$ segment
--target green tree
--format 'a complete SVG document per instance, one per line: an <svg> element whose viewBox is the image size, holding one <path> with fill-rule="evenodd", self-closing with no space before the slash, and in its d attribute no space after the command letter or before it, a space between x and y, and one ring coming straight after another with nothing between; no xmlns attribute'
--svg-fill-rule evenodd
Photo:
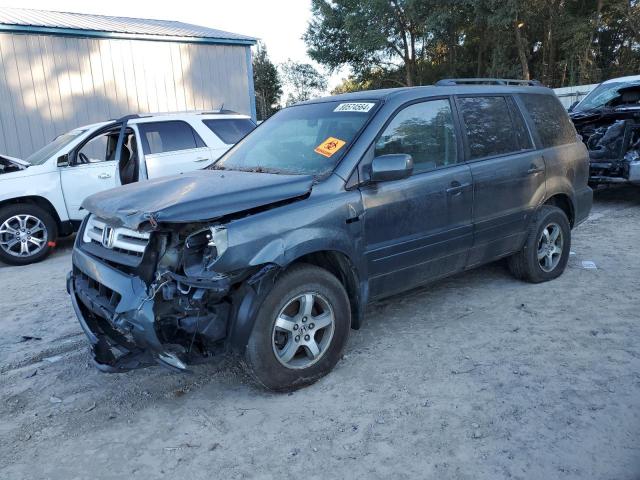
<svg viewBox="0 0 640 480"><path fill-rule="evenodd" d="M535 78L552 87L584 83L595 83L611 77L637 73L640 69L640 0L335 0L312 0L313 17L304 36L311 57L332 70L346 66L350 67L352 74L338 89L344 91L360 88L376 88L405 85L429 84L443 77L486 77Z"/></svg>
<svg viewBox="0 0 640 480"><path fill-rule="evenodd" d="M253 75L256 100L256 108L258 120L265 120L279 109L279 103L282 92L282 86L278 70L274 64L269 59L266 46L262 42L258 42L253 60Z"/></svg>
<svg viewBox="0 0 640 480"><path fill-rule="evenodd" d="M312 0L313 19L310 23L304 36L310 57L333 70L347 64L357 73L364 73L373 69L384 69L402 67L405 72L403 83L408 86L415 85L418 59L422 57L429 40L424 34L430 8L430 0Z"/></svg>
<svg viewBox="0 0 640 480"><path fill-rule="evenodd" d="M291 105L295 103L308 100L326 90L327 86L327 79L311 65L306 63L300 63L289 60L280 66L281 68L285 82L290 91L286 102L287 106Z"/></svg>

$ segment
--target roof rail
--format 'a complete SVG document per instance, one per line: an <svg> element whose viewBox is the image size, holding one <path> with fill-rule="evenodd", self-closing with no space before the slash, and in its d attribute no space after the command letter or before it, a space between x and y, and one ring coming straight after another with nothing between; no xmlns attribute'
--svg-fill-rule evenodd
<svg viewBox="0 0 640 480"><path fill-rule="evenodd" d="M514 86L542 86L541 82L537 80L524 80L510 79L488 78L455 78L451 79L442 79L435 83L436 86L445 86L468 85L502 85L507 86L511 85Z"/></svg>
<svg viewBox="0 0 640 480"><path fill-rule="evenodd" d="M118 118L113 118L109 121L120 122L125 122L132 119L145 118L150 118L156 116L166 116L186 114L205 115L213 114L244 115L238 112L232 110L226 109L221 109L217 110L195 110L187 111L165 112L154 112L142 114L131 114Z"/></svg>
<svg viewBox="0 0 640 480"><path fill-rule="evenodd" d="M131 114L130 115L126 115L119 118L115 118L110 120L117 122L126 122L129 120L139 118L144 118L149 116L150 115Z"/></svg>
<svg viewBox="0 0 640 480"><path fill-rule="evenodd" d="M220 110L201 111L197 113L201 115L214 114L224 114L237 115L241 115L240 113L232 110L226 109L218 109Z"/></svg>

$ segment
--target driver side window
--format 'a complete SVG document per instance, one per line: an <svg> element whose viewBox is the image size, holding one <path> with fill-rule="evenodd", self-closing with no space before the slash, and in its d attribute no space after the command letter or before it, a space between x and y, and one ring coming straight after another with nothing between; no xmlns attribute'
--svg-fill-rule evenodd
<svg viewBox="0 0 640 480"><path fill-rule="evenodd" d="M376 143L375 148L375 157L387 154L408 154L412 156L414 163L414 172L419 173L454 164L458 162L457 145L451 107L449 100L433 100L414 104L406 107L397 114L386 128Z"/></svg>
<svg viewBox="0 0 640 480"><path fill-rule="evenodd" d="M76 161L80 164L90 164L115 160L115 144L117 141L117 134L114 136L113 132L109 132L98 135L90 140L78 151Z"/></svg>

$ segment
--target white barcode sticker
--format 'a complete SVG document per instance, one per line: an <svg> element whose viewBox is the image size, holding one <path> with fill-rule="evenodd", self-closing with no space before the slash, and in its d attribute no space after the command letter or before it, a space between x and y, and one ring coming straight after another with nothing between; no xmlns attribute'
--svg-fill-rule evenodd
<svg viewBox="0 0 640 480"><path fill-rule="evenodd" d="M359 112L366 113L370 111L375 105L375 103L368 103L358 102L356 103L343 103L337 106L334 110L334 112Z"/></svg>

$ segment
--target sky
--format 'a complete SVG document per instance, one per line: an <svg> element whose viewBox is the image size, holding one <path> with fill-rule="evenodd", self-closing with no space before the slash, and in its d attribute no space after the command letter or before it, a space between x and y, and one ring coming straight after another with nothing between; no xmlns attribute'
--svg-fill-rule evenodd
<svg viewBox="0 0 640 480"><path fill-rule="evenodd" d="M271 60L277 64L282 63L289 59L300 62L311 63L323 73L327 73L307 56L305 43L301 38L311 17L311 0L182 0L176 1L144 0L0 0L0 7L25 8L120 16L175 20L260 38L266 45ZM348 76L345 71L332 75L327 75L330 90L341 82L341 78Z"/></svg>

